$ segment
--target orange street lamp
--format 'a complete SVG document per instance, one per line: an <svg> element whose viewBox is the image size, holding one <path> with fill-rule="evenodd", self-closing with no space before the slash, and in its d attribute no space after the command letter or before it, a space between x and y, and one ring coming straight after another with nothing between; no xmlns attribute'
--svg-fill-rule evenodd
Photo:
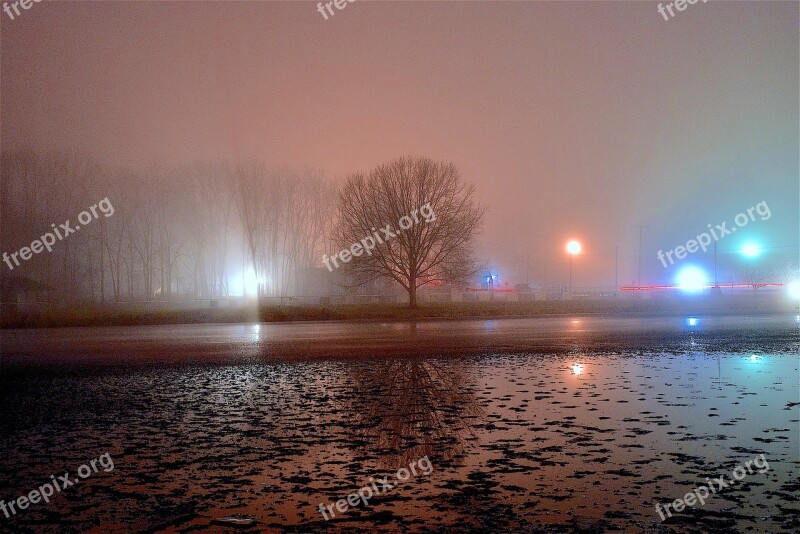
<svg viewBox="0 0 800 534"><path fill-rule="evenodd" d="M572 289L572 261L574 256L580 253L582 248L580 243L575 240L570 240L566 246L566 250L570 257L570 266L569 287L570 293Z"/></svg>

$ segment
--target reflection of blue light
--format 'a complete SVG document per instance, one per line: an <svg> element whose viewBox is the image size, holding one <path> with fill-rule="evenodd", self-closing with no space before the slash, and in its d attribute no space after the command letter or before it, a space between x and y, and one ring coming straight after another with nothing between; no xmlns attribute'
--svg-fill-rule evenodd
<svg viewBox="0 0 800 534"><path fill-rule="evenodd" d="M707 276L702 270L694 266L687 266L677 273L676 284L680 290L690 293L695 293L703 291L707 282Z"/></svg>
<svg viewBox="0 0 800 534"><path fill-rule="evenodd" d="M697 317L691 317L687 318L686 322L689 327L694 327L698 326L700 321Z"/></svg>
<svg viewBox="0 0 800 534"><path fill-rule="evenodd" d="M759 358L757 355L753 354L749 356L749 361L752 362L757 362Z"/></svg>

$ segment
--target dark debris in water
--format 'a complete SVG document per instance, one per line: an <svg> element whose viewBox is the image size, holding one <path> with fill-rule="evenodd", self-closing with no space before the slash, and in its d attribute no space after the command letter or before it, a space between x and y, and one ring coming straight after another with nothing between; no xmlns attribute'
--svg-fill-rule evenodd
<svg viewBox="0 0 800 534"><path fill-rule="evenodd" d="M527 353L425 358L364 358L222 365L93 368L54 372L24 370L0 376L0 410L4 413L0 465L0 499L10 500L108 451L116 469L95 474L59 494L50 504L36 504L9 520L0 516L0 529L16 532L153 532L157 531L334 532L384 531L389 532L794 532L800 525L800 460L797 447L798 361L792 355L764 354L754 364L740 353L589 353L576 350L566 353ZM434 468L325 522L317 506L330 504L426 455ZM688 493L763 453L770 470L754 473L707 499L705 506L687 507L662 523L655 509Z"/></svg>

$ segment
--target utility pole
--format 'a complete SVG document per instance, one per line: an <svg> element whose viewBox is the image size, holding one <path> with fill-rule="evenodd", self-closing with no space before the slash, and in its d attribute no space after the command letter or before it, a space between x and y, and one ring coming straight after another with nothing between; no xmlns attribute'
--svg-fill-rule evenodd
<svg viewBox="0 0 800 534"><path fill-rule="evenodd" d="M711 289L711 295L716 296L721 294L721 289L719 285L718 276L718 271L717 267L718 263L717 244L716 239L714 242L714 283Z"/></svg>
<svg viewBox="0 0 800 534"><path fill-rule="evenodd" d="M544 242L544 251L545 259L544 257L545 269L545 285L544 283L545 288L548 288L550 283L550 271L549 264L548 245L549 239L545 237Z"/></svg>
<svg viewBox="0 0 800 534"><path fill-rule="evenodd" d="M571 293L572 289L572 270L573 254L570 254L569 271L569 290Z"/></svg>
<svg viewBox="0 0 800 534"><path fill-rule="evenodd" d="M529 287L529 272L530 256L530 252L528 248L526 258L526 286Z"/></svg>
<svg viewBox="0 0 800 534"><path fill-rule="evenodd" d="M642 286L642 241L643 229L650 227L639 225L635 226L639 229L639 247L638 270L638 275L637 286L640 287Z"/></svg>

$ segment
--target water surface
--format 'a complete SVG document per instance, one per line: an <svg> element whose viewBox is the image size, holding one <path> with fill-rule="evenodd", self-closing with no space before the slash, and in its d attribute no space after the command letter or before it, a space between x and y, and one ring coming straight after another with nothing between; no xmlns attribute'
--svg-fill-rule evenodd
<svg viewBox="0 0 800 534"><path fill-rule="evenodd" d="M215 522L232 515L256 522L243 530L267 532L332 530L566 532L591 530L792 532L800 525L799 341L795 317L666 319L567 318L407 323L340 323L82 328L2 332L3 354L0 403L3 414L0 498L9 501L60 475L108 451L116 469L95 474L59 494L50 504L37 503L8 520L0 514L0 529L19 531L95 531L99 532L229 530ZM770 465L708 499L704 507L690 508L662 523L653 505L672 501L761 454ZM414 477L363 505L325 522L319 509L426 455L434 471Z"/></svg>

